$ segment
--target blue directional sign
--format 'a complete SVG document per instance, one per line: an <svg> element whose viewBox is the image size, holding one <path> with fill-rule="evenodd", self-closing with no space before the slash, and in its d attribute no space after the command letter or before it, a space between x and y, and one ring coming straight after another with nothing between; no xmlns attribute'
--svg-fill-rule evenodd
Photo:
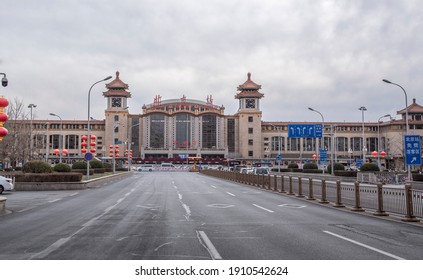
<svg viewBox="0 0 423 280"><path fill-rule="evenodd" d="M404 138L405 151L406 163L408 165L421 165L421 147L420 136L418 135L405 135Z"/></svg>
<svg viewBox="0 0 423 280"><path fill-rule="evenodd" d="M319 149L320 156L320 160L322 164L326 164L327 160L327 151L324 149Z"/></svg>
<svg viewBox="0 0 423 280"><path fill-rule="evenodd" d="M277 163L281 162L282 158L282 156L283 155L279 154L276 156L276 160L275 158L276 163Z"/></svg>
<svg viewBox="0 0 423 280"><path fill-rule="evenodd" d="M322 125L320 124L289 124L288 127L288 137L291 138L321 138L322 136Z"/></svg>
<svg viewBox="0 0 423 280"><path fill-rule="evenodd" d="M356 165L359 169L363 164L363 160L361 159L357 159L356 161Z"/></svg>

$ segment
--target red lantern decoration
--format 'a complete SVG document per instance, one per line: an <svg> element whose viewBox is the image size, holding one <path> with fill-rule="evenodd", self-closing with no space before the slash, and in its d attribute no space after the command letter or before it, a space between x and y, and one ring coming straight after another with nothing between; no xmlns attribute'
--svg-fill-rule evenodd
<svg viewBox="0 0 423 280"><path fill-rule="evenodd" d="M111 153L110 152L109 157L113 157L113 153Z"/></svg>
<svg viewBox="0 0 423 280"><path fill-rule="evenodd" d="M87 154L87 151L84 147L82 150L81 148L81 153L85 154L86 152Z"/></svg>
<svg viewBox="0 0 423 280"><path fill-rule="evenodd" d="M4 137L8 134L8 130L6 128L2 127L0 127L0 141L4 140L3 139L3 137Z"/></svg>
<svg viewBox="0 0 423 280"><path fill-rule="evenodd" d="M119 153L116 153L115 157L120 157Z"/></svg>
<svg viewBox="0 0 423 280"><path fill-rule="evenodd" d="M316 153L315 155L314 153L312 157L314 158L312 159L314 159L318 158L317 157Z"/></svg>
<svg viewBox="0 0 423 280"><path fill-rule="evenodd" d="M0 98L0 108L4 108L8 106L9 104L8 100L2 96Z"/></svg>
<svg viewBox="0 0 423 280"><path fill-rule="evenodd" d="M96 149L92 148L90 149L90 153L95 153L96 151Z"/></svg>
<svg viewBox="0 0 423 280"><path fill-rule="evenodd" d="M96 142L90 142L90 146L93 147L97 146L96 145Z"/></svg>
<svg viewBox="0 0 423 280"><path fill-rule="evenodd" d="M83 141L86 141L87 140L87 136L86 135L82 135L84 136L81 136L81 140Z"/></svg>
<svg viewBox="0 0 423 280"><path fill-rule="evenodd" d="M56 155L58 155L60 152L60 150L58 149L56 149L52 152Z"/></svg>
<svg viewBox="0 0 423 280"><path fill-rule="evenodd" d="M115 153L119 153L119 149L117 149L119 148L115 149Z"/></svg>
<svg viewBox="0 0 423 280"><path fill-rule="evenodd" d="M381 157L385 157L386 156L386 152L383 151L380 153Z"/></svg>
<svg viewBox="0 0 423 280"><path fill-rule="evenodd" d="M86 142L82 142L81 145L81 147L87 147L87 143Z"/></svg>
<svg viewBox="0 0 423 280"><path fill-rule="evenodd" d="M90 138L91 140L95 141L97 137L95 135L91 135Z"/></svg>
<svg viewBox="0 0 423 280"><path fill-rule="evenodd" d="M0 126L3 126L4 122L6 122L8 119L8 115L6 113L2 112L0 112Z"/></svg>
<svg viewBox="0 0 423 280"><path fill-rule="evenodd" d="M63 149L62 152L63 155L67 155L68 154L68 150L67 149Z"/></svg>
<svg viewBox="0 0 423 280"><path fill-rule="evenodd" d="M374 157L376 157L378 154L378 152L376 151L374 151L370 154Z"/></svg>

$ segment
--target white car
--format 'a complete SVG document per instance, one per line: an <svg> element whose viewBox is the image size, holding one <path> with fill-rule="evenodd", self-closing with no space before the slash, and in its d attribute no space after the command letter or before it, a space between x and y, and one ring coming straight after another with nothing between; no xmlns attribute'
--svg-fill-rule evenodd
<svg viewBox="0 0 423 280"><path fill-rule="evenodd" d="M148 171L150 172L154 170L154 166L152 165L142 165L136 170L141 171Z"/></svg>
<svg viewBox="0 0 423 280"><path fill-rule="evenodd" d="M0 177L0 194L2 194L4 190L8 191L12 191L14 187L13 185L13 181L12 179L1 176Z"/></svg>

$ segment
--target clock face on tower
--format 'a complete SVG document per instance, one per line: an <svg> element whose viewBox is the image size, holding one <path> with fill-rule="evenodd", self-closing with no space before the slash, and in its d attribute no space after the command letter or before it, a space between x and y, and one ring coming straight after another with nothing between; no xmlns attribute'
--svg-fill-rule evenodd
<svg viewBox="0 0 423 280"><path fill-rule="evenodd" d="M111 106L114 107L121 107L122 103L122 102L121 98L112 98L111 102Z"/></svg>
<svg viewBox="0 0 423 280"><path fill-rule="evenodd" d="M253 99L246 99L245 102L246 108L255 108L255 100Z"/></svg>

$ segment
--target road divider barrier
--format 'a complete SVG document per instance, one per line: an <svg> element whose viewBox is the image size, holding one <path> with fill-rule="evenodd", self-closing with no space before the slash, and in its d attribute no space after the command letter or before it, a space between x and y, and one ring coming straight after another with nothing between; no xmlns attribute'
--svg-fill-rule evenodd
<svg viewBox="0 0 423 280"><path fill-rule="evenodd" d="M216 170L202 170L202 174L236 182L287 195L295 195L299 198L304 198L308 200L318 200L319 203L326 204L330 204L334 207L342 208L346 207L352 211L359 212L363 212L368 211L377 216L388 216L391 214L396 214L402 216L401 220L408 222L420 222L419 218L423 218L423 190L412 189L411 185L407 183L403 188L399 187L385 186L381 184L374 185L338 181L333 181L317 178L307 178L297 177L290 175L265 175L245 174L237 172Z"/></svg>

